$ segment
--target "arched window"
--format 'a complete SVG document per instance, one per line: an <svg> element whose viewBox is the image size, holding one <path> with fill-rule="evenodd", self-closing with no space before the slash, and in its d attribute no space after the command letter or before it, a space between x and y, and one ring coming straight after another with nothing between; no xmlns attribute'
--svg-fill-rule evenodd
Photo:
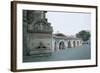
<svg viewBox="0 0 100 73"><path fill-rule="evenodd" d="M55 52L57 49L57 45L55 40L54 47Z"/></svg>
<svg viewBox="0 0 100 73"><path fill-rule="evenodd" d="M68 41L68 48L71 48L71 43L72 42Z"/></svg>
<svg viewBox="0 0 100 73"><path fill-rule="evenodd" d="M76 47L76 43L77 42L73 41L73 47Z"/></svg>
<svg viewBox="0 0 100 73"><path fill-rule="evenodd" d="M77 46L79 46L79 41L77 41Z"/></svg>
<svg viewBox="0 0 100 73"><path fill-rule="evenodd" d="M34 26L34 30L39 31L43 31L44 29L44 23L42 22L38 22L40 23L36 23Z"/></svg>
<svg viewBox="0 0 100 73"><path fill-rule="evenodd" d="M41 32L43 29L43 23L40 23L39 25Z"/></svg>
<svg viewBox="0 0 100 73"><path fill-rule="evenodd" d="M63 41L59 43L59 49L62 49L60 50L65 49L65 46Z"/></svg>

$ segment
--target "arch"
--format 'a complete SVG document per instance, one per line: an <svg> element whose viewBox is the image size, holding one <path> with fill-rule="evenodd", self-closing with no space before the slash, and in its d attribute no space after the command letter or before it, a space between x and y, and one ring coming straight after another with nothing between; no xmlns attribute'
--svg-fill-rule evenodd
<svg viewBox="0 0 100 73"><path fill-rule="evenodd" d="M73 41L73 47L76 47L76 43L77 42Z"/></svg>
<svg viewBox="0 0 100 73"><path fill-rule="evenodd" d="M68 41L68 48L71 48L71 41Z"/></svg>
<svg viewBox="0 0 100 73"><path fill-rule="evenodd" d="M39 23L34 24L34 29L39 31L43 31L45 26L45 23L43 22L39 22L41 23L37 22Z"/></svg>
<svg viewBox="0 0 100 73"><path fill-rule="evenodd" d="M49 24L46 20L40 19L42 20L38 20L34 22L33 23L32 28L33 26L33 31L38 32L50 32L50 34L53 30L51 26L50 27L50 22Z"/></svg>
<svg viewBox="0 0 100 73"><path fill-rule="evenodd" d="M47 25L47 21L43 19L39 19L35 21L34 24L36 24L36 25L40 23L43 23L41 24Z"/></svg>
<svg viewBox="0 0 100 73"><path fill-rule="evenodd" d="M55 40L54 47L55 52L57 49L57 44Z"/></svg>
<svg viewBox="0 0 100 73"><path fill-rule="evenodd" d="M65 49L65 45L63 41L62 40L59 44L59 49L61 50Z"/></svg>
<svg viewBox="0 0 100 73"><path fill-rule="evenodd" d="M79 41L77 41L77 46L79 46Z"/></svg>

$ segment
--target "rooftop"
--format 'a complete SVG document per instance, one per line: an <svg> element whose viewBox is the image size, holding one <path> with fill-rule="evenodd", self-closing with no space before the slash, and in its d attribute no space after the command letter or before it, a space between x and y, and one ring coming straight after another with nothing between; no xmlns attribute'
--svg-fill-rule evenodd
<svg viewBox="0 0 100 73"><path fill-rule="evenodd" d="M65 35L62 33L55 33L57 34L53 34L53 37L58 39L62 39L73 40L78 40L81 39L74 36L71 36Z"/></svg>

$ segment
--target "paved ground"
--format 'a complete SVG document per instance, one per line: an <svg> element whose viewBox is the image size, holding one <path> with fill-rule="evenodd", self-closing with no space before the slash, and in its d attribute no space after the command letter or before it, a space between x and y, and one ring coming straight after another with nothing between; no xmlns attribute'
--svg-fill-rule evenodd
<svg viewBox="0 0 100 73"><path fill-rule="evenodd" d="M23 62L33 62L46 61L55 61L68 60L76 60L89 59L91 58L91 50L90 45L84 44L86 45L80 46L82 47L72 48L67 48L63 50L55 52L51 54L42 54L38 55L26 56L23 57Z"/></svg>

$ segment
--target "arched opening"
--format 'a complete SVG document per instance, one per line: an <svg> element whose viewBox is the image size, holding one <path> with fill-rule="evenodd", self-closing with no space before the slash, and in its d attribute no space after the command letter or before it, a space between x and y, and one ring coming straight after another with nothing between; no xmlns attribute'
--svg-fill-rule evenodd
<svg viewBox="0 0 100 73"><path fill-rule="evenodd" d="M71 48L71 43L72 42L68 41L68 48Z"/></svg>
<svg viewBox="0 0 100 73"><path fill-rule="evenodd" d="M55 41L54 45L54 49L56 52L57 48L57 45Z"/></svg>
<svg viewBox="0 0 100 73"><path fill-rule="evenodd" d="M65 49L65 46L63 41L59 43L59 49L61 50Z"/></svg>
<svg viewBox="0 0 100 73"><path fill-rule="evenodd" d="M77 46L79 46L79 41L77 41Z"/></svg>
<svg viewBox="0 0 100 73"><path fill-rule="evenodd" d="M76 44L74 40L73 43L73 47L76 47Z"/></svg>

